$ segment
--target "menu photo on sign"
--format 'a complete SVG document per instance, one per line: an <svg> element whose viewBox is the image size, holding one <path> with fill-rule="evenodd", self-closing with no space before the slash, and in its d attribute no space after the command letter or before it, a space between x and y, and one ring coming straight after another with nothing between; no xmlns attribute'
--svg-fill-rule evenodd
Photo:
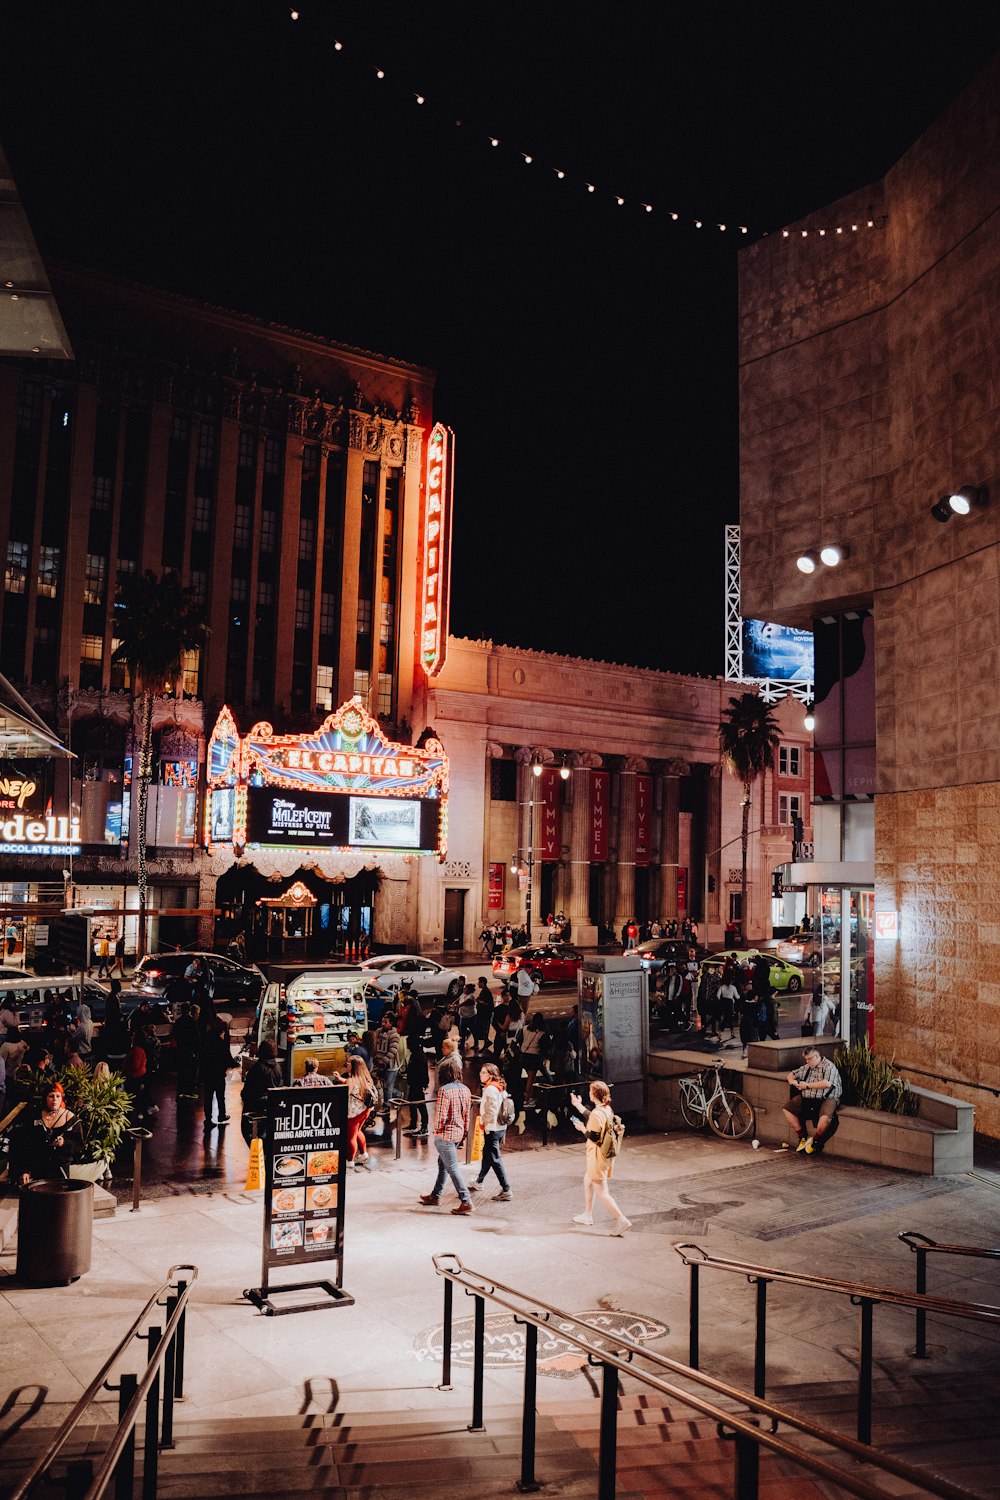
<svg viewBox="0 0 1000 1500"><path fill-rule="evenodd" d="M262 1285L243 1294L268 1315L353 1303L354 1299L342 1290L347 1127L347 1087L339 1084L317 1089L289 1086L268 1091L266 1125L263 1132L265 1169ZM333 1259L337 1262L336 1277L286 1283L281 1286L269 1286L269 1274L278 1267L316 1263ZM285 1307L276 1307L270 1298L276 1293L300 1293L307 1289L321 1289L325 1300L300 1301Z"/></svg>

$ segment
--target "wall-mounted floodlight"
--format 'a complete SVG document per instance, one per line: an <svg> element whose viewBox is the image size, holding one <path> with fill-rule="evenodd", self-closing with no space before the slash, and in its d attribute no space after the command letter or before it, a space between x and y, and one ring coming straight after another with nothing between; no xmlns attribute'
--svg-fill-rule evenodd
<svg viewBox="0 0 1000 1500"><path fill-rule="evenodd" d="M810 550L799 555L796 560L796 566L802 574L810 575L815 572L819 561L819 557L815 552Z"/></svg>
<svg viewBox="0 0 1000 1500"><path fill-rule="evenodd" d="M820 554L820 560L825 566L832 567L838 566L843 559L849 555L849 549L846 545L830 544L822 547Z"/></svg>
<svg viewBox="0 0 1000 1500"><path fill-rule="evenodd" d="M989 495L988 486L965 485L953 491L930 506L932 516L940 522L947 522L953 515L964 516L969 515L974 507L983 507L988 501Z"/></svg>

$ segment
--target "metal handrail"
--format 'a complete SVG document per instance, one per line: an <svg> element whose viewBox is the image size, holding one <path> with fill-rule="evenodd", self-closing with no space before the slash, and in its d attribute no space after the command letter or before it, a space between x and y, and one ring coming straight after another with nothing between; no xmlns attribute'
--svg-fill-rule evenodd
<svg viewBox="0 0 1000 1500"><path fill-rule="evenodd" d="M163 1294L173 1294L174 1307L156 1351L151 1351L145 1375L137 1388L145 1396L154 1377L158 1378L161 1365L168 1354L173 1354L172 1336L182 1322L191 1288L198 1275L197 1266L178 1264L171 1267L166 1279L152 1295L53 1436L48 1445L10 1495L8 1500L25 1500L38 1480L46 1475L75 1429L108 1381L108 1377L155 1307L161 1305ZM110 1474L131 1434L138 1410L137 1402L133 1401L127 1411L121 1415L112 1445L114 1459L106 1471ZM102 1491L91 1486L87 1496L98 1496ZM188 1278L180 1278L181 1271L191 1273ZM182 1384L182 1365L178 1365L178 1374Z"/></svg>
<svg viewBox="0 0 1000 1500"><path fill-rule="evenodd" d="M884 1304L917 1309L919 1332L921 1315L931 1312L1000 1326L1000 1307L905 1292L895 1288L881 1287L710 1256L696 1244L680 1243L673 1247L690 1271L689 1338L689 1364L696 1369L699 1363L699 1275L702 1268L743 1275L756 1288L756 1308L754 1358L754 1393L762 1397L765 1393L767 1288L771 1281L848 1296L860 1310L857 1422L858 1441L867 1444L871 1442L872 1418L873 1314L874 1306ZM918 1341L917 1354L922 1356Z"/></svg>
<svg viewBox="0 0 1000 1500"><path fill-rule="evenodd" d="M916 1292L922 1296L926 1294L927 1284L927 1255L933 1253L988 1259L1000 1259L1000 1249L962 1245L941 1244L916 1231L907 1231L898 1233L897 1237L916 1255ZM926 1327L926 1310L921 1307L916 1312L915 1345L913 1353L916 1358L927 1358Z"/></svg>
<svg viewBox="0 0 1000 1500"><path fill-rule="evenodd" d="M825 1459L801 1449L776 1434L779 1422L856 1460L904 1480L946 1500L968 1500L968 1491L832 1430L794 1414L744 1390L616 1334L613 1349L607 1347L607 1335L586 1320L463 1265L459 1256L449 1252L431 1257L437 1274L445 1278L445 1306L442 1389L450 1389L452 1282L476 1299L476 1335L472 1430L482 1430L484 1301L488 1298L528 1326L528 1356L525 1367L525 1404L522 1419L522 1475L519 1490L537 1489L534 1479L534 1364L538 1328L553 1331L605 1370L602 1396L599 1500L613 1500L615 1489L615 1417L619 1374L630 1374L644 1384L706 1416L736 1435L737 1495L757 1496L757 1452L762 1446L865 1500L885 1500L888 1492L851 1475ZM770 1419L771 1431L760 1428L751 1418L738 1415L633 1364L636 1357L686 1379Z"/></svg>
<svg viewBox="0 0 1000 1500"><path fill-rule="evenodd" d="M988 1323L1000 1323L1000 1306L930 1297L897 1289L847 1281L710 1256L695 1244L679 1243L673 1247L687 1266L695 1265L773 1281L844 1294L854 1299L916 1308ZM683 1252L697 1250L700 1258L696 1261Z"/></svg>

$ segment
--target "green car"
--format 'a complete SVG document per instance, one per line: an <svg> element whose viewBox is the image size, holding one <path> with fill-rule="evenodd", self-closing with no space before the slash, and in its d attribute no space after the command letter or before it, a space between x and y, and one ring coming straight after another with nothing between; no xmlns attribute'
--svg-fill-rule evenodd
<svg viewBox="0 0 1000 1500"><path fill-rule="evenodd" d="M725 950L707 957L703 962L702 968L712 967L721 969L728 957L734 956L740 964L746 964L759 956L764 956L770 964L770 983L773 990L791 993L801 992L803 981L802 971L799 967L770 953L761 955L760 950Z"/></svg>

